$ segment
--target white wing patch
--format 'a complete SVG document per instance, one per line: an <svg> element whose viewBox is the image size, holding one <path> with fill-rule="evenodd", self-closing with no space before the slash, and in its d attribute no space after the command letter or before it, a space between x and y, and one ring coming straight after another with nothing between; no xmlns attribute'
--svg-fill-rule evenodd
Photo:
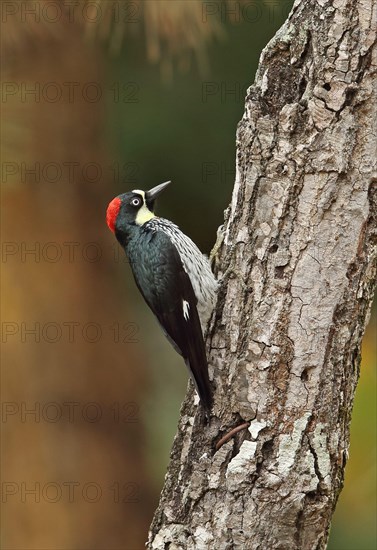
<svg viewBox="0 0 377 550"><path fill-rule="evenodd" d="M216 301L216 297L218 284L211 270L209 259L201 253L197 246L193 243L191 239L179 230L177 226L168 220L156 217L148 223L151 231L162 231L169 236L172 242L178 250L184 269L190 278L194 293L198 301L197 308L201 323L203 332L204 333Z"/></svg>
<svg viewBox="0 0 377 550"><path fill-rule="evenodd" d="M189 319L189 311L190 307L188 302L184 300L183 301L182 303L183 307L183 315L186 321L190 320Z"/></svg>

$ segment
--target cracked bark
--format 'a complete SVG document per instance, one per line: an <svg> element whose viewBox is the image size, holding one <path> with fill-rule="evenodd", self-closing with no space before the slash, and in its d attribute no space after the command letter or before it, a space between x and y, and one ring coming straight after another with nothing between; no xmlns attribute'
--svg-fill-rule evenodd
<svg viewBox="0 0 377 550"><path fill-rule="evenodd" d="M376 56L372 0L319 0L311 2L297 1L286 23L263 51L254 84L248 90L244 114L237 131L237 175L231 203L226 212L215 257L215 269L221 281L218 301L207 337L210 373L215 391L215 403L210 424L202 428L191 386L182 409L165 485L150 529L148 549L257 549L318 550L326 547L331 519L342 484L349 443L349 426L360 361L360 344L368 317L375 283L376 264L375 260L376 200L372 187L375 164L374 109L372 82ZM215 451L216 442L229 430L247 420L251 425Z"/></svg>

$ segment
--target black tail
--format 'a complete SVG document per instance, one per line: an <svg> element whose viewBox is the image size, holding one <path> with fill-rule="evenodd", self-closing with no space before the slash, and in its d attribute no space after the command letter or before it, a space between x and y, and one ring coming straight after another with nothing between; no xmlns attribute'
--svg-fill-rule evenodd
<svg viewBox="0 0 377 550"><path fill-rule="evenodd" d="M185 362L189 370L192 381L193 380L195 387L200 399L201 404L207 414L209 414L212 408L213 403L213 399L208 374L208 368L206 360L204 365L199 368L198 367L194 368L191 365L188 359ZM195 376L199 371L199 375Z"/></svg>

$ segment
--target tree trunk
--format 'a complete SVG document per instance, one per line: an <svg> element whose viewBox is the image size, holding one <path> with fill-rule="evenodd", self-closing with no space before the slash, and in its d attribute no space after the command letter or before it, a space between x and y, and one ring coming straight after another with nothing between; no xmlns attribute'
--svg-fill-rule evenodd
<svg viewBox="0 0 377 550"><path fill-rule="evenodd" d="M263 51L254 84L248 91L244 115L237 133L237 175L231 204L227 210L215 256L216 271L221 281L218 301L207 338L210 373L216 393L211 423L203 428L194 404L192 387L184 403L163 492L150 530L148 549L257 549L318 550L326 547L331 519L342 484L349 443L349 429L354 393L359 373L360 345L369 313L374 289L376 265L373 253L373 232L376 227L376 210L372 192L372 173L375 156L372 122L377 119L373 111L372 66L373 25L372 0L318 0L314 2L297 1L286 23ZM216 450L216 445L227 432L245 422L251 423Z"/></svg>

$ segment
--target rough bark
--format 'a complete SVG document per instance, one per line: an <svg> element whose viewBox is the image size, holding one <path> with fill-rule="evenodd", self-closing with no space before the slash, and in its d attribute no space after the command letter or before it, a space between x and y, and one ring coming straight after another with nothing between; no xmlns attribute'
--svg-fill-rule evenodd
<svg viewBox="0 0 377 550"><path fill-rule="evenodd" d="M231 204L227 210L215 257L216 269L222 283L207 339L211 376L215 390L215 404L210 425L202 427L191 388L183 405L166 480L149 535L148 549L257 549L318 550L326 547L331 519L342 484L349 443L349 426L360 361L360 346L371 305L375 281L375 246L376 206L372 190L375 155L373 88L373 5L371 0L297 1L286 23L263 51L253 87L248 90L244 115L239 125L237 137L237 175ZM248 420L250 425L216 451L215 444L228 430Z"/></svg>

